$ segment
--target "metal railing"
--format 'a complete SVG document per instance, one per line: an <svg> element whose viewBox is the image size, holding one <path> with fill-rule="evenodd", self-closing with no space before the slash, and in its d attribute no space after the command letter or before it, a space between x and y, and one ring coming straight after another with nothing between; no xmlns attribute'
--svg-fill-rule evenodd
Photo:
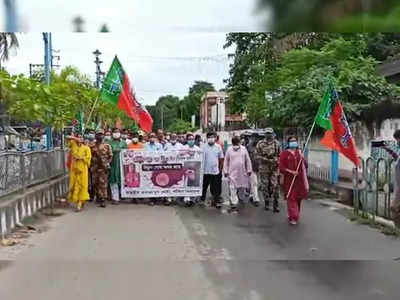
<svg viewBox="0 0 400 300"><path fill-rule="evenodd" d="M324 149L306 149L305 154L306 160L308 164L307 175L311 178L320 180L334 184L338 183L338 153L335 151Z"/></svg>
<svg viewBox="0 0 400 300"><path fill-rule="evenodd" d="M49 180L65 174L66 170L65 165L65 151L61 149L57 149L50 151L40 151L24 153L16 152L6 152L0 154L0 198L10 194L24 189L31 186L42 183Z"/></svg>
<svg viewBox="0 0 400 300"><path fill-rule="evenodd" d="M394 195L394 169L395 163L392 159L384 158L375 159L375 158L370 157L366 159L360 158L361 166L353 170L353 191L354 189L353 205L356 213L363 212L369 213L374 216L380 216L391 220L391 212L390 208Z"/></svg>

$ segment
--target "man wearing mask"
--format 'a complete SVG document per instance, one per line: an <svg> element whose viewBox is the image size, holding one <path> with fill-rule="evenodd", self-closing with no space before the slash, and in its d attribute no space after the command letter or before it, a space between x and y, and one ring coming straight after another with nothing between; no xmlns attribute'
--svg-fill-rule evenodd
<svg viewBox="0 0 400 300"><path fill-rule="evenodd" d="M231 212L237 212L237 206L239 202L238 195L239 189L245 189L249 187L249 183L252 172L252 168L251 163L248 152L245 147L240 144L240 139L237 135L232 138L232 146L227 150L224 161L224 167L223 172L228 179L229 183L230 198L231 208Z"/></svg>
<svg viewBox="0 0 400 300"><path fill-rule="evenodd" d="M137 133L133 133L132 136L132 142L128 145L128 149L135 150L140 150L144 149L143 143L139 142L139 138Z"/></svg>
<svg viewBox="0 0 400 300"><path fill-rule="evenodd" d="M253 171L250 177L250 197L251 201L254 205L258 207L260 202L259 198L258 189L258 179L257 174L259 171L259 162L256 153L257 140L258 136L257 133L253 133L250 139L247 144L247 149L252 165L252 169Z"/></svg>
<svg viewBox="0 0 400 300"><path fill-rule="evenodd" d="M157 140L156 134L152 132L152 133L149 134L148 138L148 142L146 143L144 148L146 152L147 151L151 152L158 151L163 151L163 147L162 146ZM149 203L152 206L154 206L156 202L157 199L160 200L157 198L150 198Z"/></svg>
<svg viewBox="0 0 400 300"><path fill-rule="evenodd" d="M196 133L195 140L195 144L197 147L201 147L202 140L201 135L197 134Z"/></svg>
<svg viewBox="0 0 400 300"><path fill-rule="evenodd" d="M113 154L113 158L111 163L111 167L109 177L109 183L111 192L112 204L119 204L120 198L121 177L120 162L120 152L124 149L128 149L125 141L121 140L121 134L119 128L113 128L112 139L109 143L111 146Z"/></svg>
<svg viewBox="0 0 400 300"><path fill-rule="evenodd" d="M204 153L204 169L203 186L203 190L201 198L201 202L204 204L208 188L210 186L211 193L213 197L212 205L217 208L221 208L221 203L220 199L221 191L221 181L219 180L219 176L222 170L224 154L220 146L216 144L216 134L209 132L207 135L207 143L203 145L202 150Z"/></svg>
<svg viewBox="0 0 400 300"><path fill-rule="evenodd" d="M92 155L91 171L92 175L92 184L94 193L97 200L101 207L106 207L106 200L108 197L108 174L113 156L112 147L108 144L104 143L104 134L103 130L98 130L95 137L96 141L94 145L91 149Z"/></svg>
<svg viewBox="0 0 400 300"><path fill-rule="evenodd" d="M184 146L178 141L178 139L177 135L173 133L170 137L170 142L165 145L164 150L167 151L175 151L182 150Z"/></svg>
<svg viewBox="0 0 400 300"><path fill-rule="evenodd" d="M105 131L104 140L104 141L108 143L108 142L112 140L112 133L109 131Z"/></svg>
<svg viewBox="0 0 400 300"><path fill-rule="evenodd" d="M186 138L187 142L185 146L183 146L183 149L187 151L201 151L199 147L195 144L195 138L193 134L192 133L188 133L186 136ZM184 202L187 207L192 207L195 203L195 197L184 197Z"/></svg>
<svg viewBox="0 0 400 300"><path fill-rule="evenodd" d="M183 150L184 146L178 141L178 138L176 134L172 133L170 137L170 142L165 144L164 149L164 151L176 151ZM169 197L165 199L165 205L169 205L173 203L176 199Z"/></svg>
<svg viewBox="0 0 400 300"><path fill-rule="evenodd" d="M256 154L260 164L259 167L259 172L261 183L261 187L263 194L265 202L265 210L269 210L270 201L273 197L273 212L277 213L280 211L278 202L280 186L279 185L279 162L281 150L281 146L279 142L275 139L275 135L272 128L267 128L265 134L265 139L261 140L256 147Z"/></svg>
<svg viewBox="0 0 400 300"><path fill-rule="evenodd" d="M150 133L149 136L148 141L145 145L145 150L148 151L163 151L163 148L159 142L158 144L157 138L155 133Z"/></svg>

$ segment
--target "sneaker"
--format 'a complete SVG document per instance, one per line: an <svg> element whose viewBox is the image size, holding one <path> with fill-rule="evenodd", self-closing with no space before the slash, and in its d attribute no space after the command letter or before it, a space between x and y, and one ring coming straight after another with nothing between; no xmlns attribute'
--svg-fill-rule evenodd
<svg viewBox="0 0 400 300"><path fill-rule="evenodd" d="M255 201L252 202L255 207L259 207L260 204L259 201L253 202Z"/></svg>
<svg viewBox="0 0 400 300"><path fill-rule="evenodd" d="M291 224L289 225L297 225L297 222L293 220L288 222Z"/></svg>

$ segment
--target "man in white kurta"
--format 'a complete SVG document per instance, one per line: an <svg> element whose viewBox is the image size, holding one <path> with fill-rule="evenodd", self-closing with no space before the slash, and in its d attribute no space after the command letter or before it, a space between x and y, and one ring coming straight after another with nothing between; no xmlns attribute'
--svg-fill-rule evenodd
<svg viewBox="0 0 400 300"><path fill-rule="evenodd" d="M238 189L243 188L249 188L250 181L250 177L252 173L252 167L250 159L248 152L245 147L240 145L240 138L236 136L232 140L232 145L226 152L223 171L226 177L228 178L230 194L231 210L236 211L239 200L237 195Z"/></svg>

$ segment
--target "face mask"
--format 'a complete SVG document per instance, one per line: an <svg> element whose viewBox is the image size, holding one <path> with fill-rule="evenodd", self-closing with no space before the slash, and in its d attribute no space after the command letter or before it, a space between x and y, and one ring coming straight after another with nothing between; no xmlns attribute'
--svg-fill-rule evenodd
<svg viewBox="0 0 400 300"><path fill-rule="evenodd" d="M132 142L136 144L137 142L138 144L138 138L134 138L133 137Z"/></svg>
<svg viewBox="0 0 400 300"><path fill-rule="evenodd" d="M94 140L95 138L95 134L89 134L88 136L89 140Z"/></svg>
<svg viewBox="0 0 400 300"><path fill-rule="evenodd" d="M107 141L111 140L111 136L107 135L104 137L104 140L108 140Z"/></svg>
<svg viewBox="0 0 400 300"><path fill-rule="evenodd" d="M116 139L120 139L121 135L119 132L115 132L117 133L113 133L113 138Z"/></svg>
<svg viewBox="0 0 400 300"><path fill-rule="evenodd" d="M208 143L210 144L214 144L215 142L215 138L213 137L209 138L208 139Z"/></svg>
<svg viewBox="0 0 400 300"><path fill-rule="evenodd" d="M289 146L288 144L289 148L293 149L298 148L298 143L296 142L289 142Z"/></svg>
<svg viewBox="0 0 400 300"><path fill-rule="evenodd" d="M122 140L123 139L127 139L127 135L121 135Z"/></svg>
<svg viewBox="0 0 400 300"><path fill-rule="evenodd" d="M193 140L188 140L188 142L187 142L190 147L193 147L195 145L195 141Z"/></svg>

